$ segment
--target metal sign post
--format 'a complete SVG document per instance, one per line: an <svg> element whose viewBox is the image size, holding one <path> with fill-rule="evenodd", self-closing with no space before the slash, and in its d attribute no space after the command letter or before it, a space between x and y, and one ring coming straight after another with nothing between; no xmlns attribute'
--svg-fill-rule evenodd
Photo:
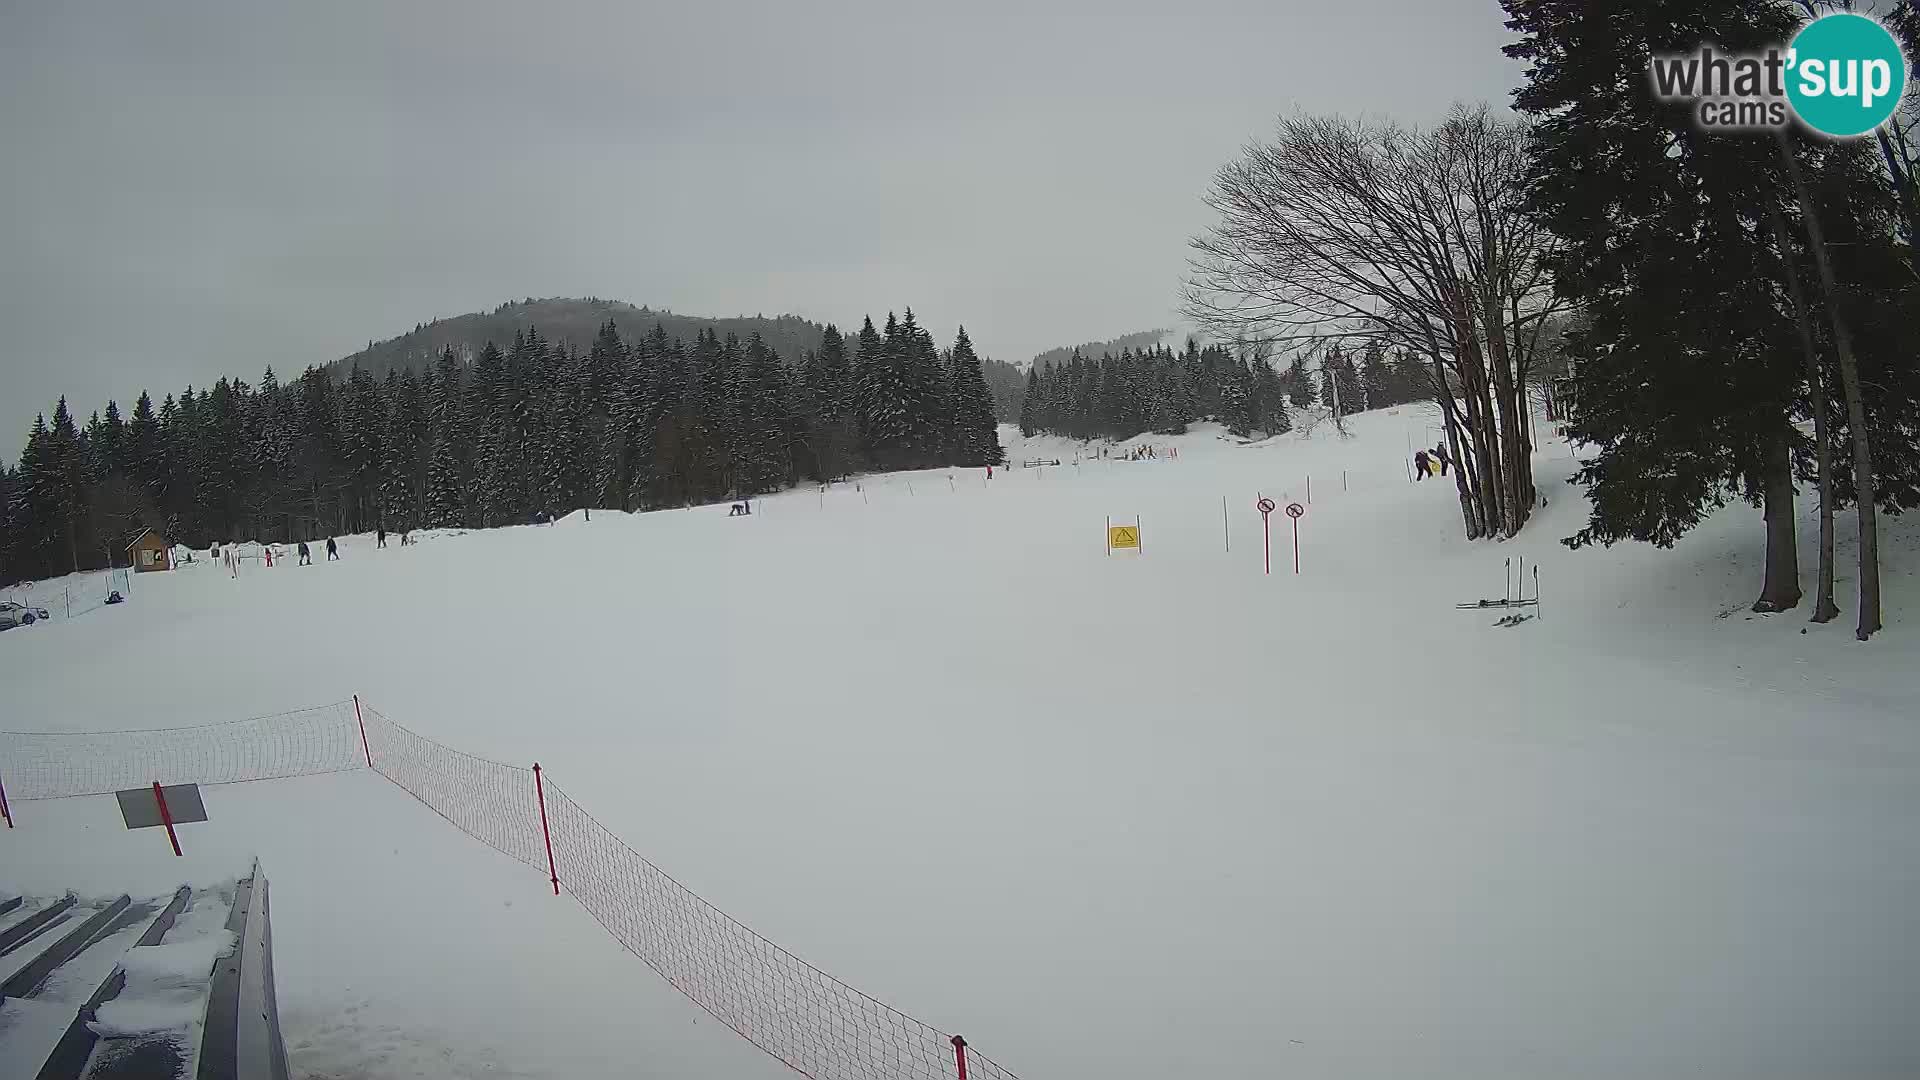
<svg viewBox="0 0 1920 1080"><path fill-rule="evenodd" d="M1300 572L1299 565L1298 521L1303 515L1306 509L1300 504L1296 502L1288 504L1285 511L1293 523L1294 557L1294 571L1297 576Z"/></svg>
<svg viewBox="0 0 1920 1080"><path fill-rule="evenodd" d="M1263 527L1263 542L1265 573L1270 576L1271 569L1270 548L1270 515L1277 506L1271 498L1261 497L1255 504L1262 517Z"/></svg>

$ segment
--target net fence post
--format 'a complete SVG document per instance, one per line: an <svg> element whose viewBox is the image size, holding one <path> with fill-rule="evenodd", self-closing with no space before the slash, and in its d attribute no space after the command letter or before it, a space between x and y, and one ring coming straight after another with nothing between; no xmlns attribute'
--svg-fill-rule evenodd
<svg viewBox="0 0 1920 1080"><path fill-rule="evenodd" d="M368 769L373 768L369 746L359 697L356 692L352 697L358 727L363 747L363 753Z"/></svg>
<svg viewBox="0 0 1920 1080"><path fill-rule="evenodd" d="M544 843L549 864L550 879L555 897L559 895L559 888L551 841L544 791L541 766L537 762L532 766L536 785L536 792L540 815Z"/></svg>
<svg viewBox="0 0 1920 1080"><path fill-rule="evenodd" d="M4 784L0 782L0 818L4 818L7 826L10 829L14 828L14 824L10 814L10 810L6 798L4 788Z"/></svg>
<svg viewBox="0 0 1920 1080"><path fill-rule="evenodd" d="M966 1080L967 1074L966 1042L962 1036L955 1035L950 1039L955 1052L958 1080Z"/></svg>
<svg viewBox="0 0 1920 1080"><path fill-rule="evenodd" d="M167 833L174 854L178 857L183 855L172 818L166 802L162 786L159 781L154 781L152 787L161 819Z"/></svg>

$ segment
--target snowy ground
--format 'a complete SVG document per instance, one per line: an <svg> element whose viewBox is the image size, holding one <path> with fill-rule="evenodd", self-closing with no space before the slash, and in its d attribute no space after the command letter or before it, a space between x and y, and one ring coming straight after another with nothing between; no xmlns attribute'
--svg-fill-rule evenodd
<svg viewBox="0 0 1920 1080"><path fill-rule="evenodd" d="M130 604L0 637L0 729L78 730L223 721L363 694L394 720L461 749L510 762L541 761L585 807L670 873L776 942L1032 1077L1894 1077L1920 1075L1920 723L1920 528L1896 519L1883 540L1889 628L1867 645L1851 640L1851 544L1843 544L1842 621L1801 634L1805 615L1750 617L1763 534L1744 506L1714 517L1673 550L1568 551L1556 543L1585 519L1565 446L1551 441L1537 463L1550 504L1516 542L1465 543L1450 483L1408 482L1406 448L1435 438L1421 409L1359 417L1354 438L1285 436L1248 448L1206 429L1178 439L1179 460L1074 462L1074 443L1014 440L1012 458L1062 457L1061 469L912 473L766 499L744 520L719 507L428 538L406 550L346 537L340 563L141 575ZM210 823L185 827L179 861L151 831L125 833L109 798L25 803L0 839L0 889L135 891L240 875L257 852L272 883L276 973L295 1073L309 1077L516 1076L780 1077L786 1070L700 1014L527 868L472 841L372 774L356 773L209 789ZM1504 559L1539 565L1545 618L1508 630L1453 603L1501 594ZM1261 576L1256 496L1304 500L1300 577L1277 514L1273 577ZM1143 522L1144 554L1106 556L1105 517Z"/></svg>

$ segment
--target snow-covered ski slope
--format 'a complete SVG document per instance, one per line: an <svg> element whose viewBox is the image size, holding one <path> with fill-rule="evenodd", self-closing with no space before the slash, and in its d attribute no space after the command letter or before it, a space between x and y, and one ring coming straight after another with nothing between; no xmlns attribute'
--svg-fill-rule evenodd
<svg viewBox="0 0 1920 1080"><path fill-rule="evenodd" d="M1549 440L1537 464L1549 507L1507 544L1462 541L1451 482L1408 482L1407 447L1434 441L1431 416L1412 408L1357 417L1347 441L1326 427L1245 447L1208 428L1167 440L1178 460L1082 462L1064 439L1010 440L1011 458L1062 458L1060 469L906 473L757 501L749 519L717 507L427 538L406 549L343 537L341 562L223 573L217 563L138 578L129 605L0 637L0 729L91 730L227 721L360 694L397 722L464 751L546 768L582 806L666 871L760 933L870 994L967 1040L1026 1077L1902 1077L1920 1074L1920 686L1915 526L1886 522L1887 630L1864 646L1851 640L1850 518L1842 524L1842 620L1801 634L1805 615L1749 616L1763 540L1755 512L1732 507L1666 553L1642 546L1572 553L1556 543L1585 520L1566 446ZM18 830L0 833L0 890L162 891L259 853L274 875L275 970L293 1070L302 1076L779 1077L787 1072L677 995L527 866L478 844L372 773L356 772L208 789L209 822L182 827L183 860L152 830L124 832L110 798L17 803ZM1508 629L1454 604L1501 594L1504 560L1539 565L1544 617ZM1313 482L1295 578L1286 521L1275 514L1273 576L1262 577L1256 497L1303 501ZM1142 554L1106 555L1107 517L1143 525Z"/></svg>

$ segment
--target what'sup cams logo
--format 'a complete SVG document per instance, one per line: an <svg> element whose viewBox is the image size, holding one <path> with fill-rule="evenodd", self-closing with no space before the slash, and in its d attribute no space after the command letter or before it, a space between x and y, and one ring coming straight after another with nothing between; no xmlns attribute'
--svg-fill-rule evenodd
<svg viewBox="0 0 1920 1080"><path fill-rule="evenodd" d="M1697 52L1653 56L1649 68L1655 96L1663 101L1695 101L1698 124L1710 129L1777 129L1785 126L1792 114L1813 130L1837 139L1868 135L1886 122L1898 107L1908 80L1908 63L1895 36L1874 19L1852 13L1834 13L1807 23L1784 49L1777 47L1755 54L1728 54L1704 44Z"/></svg>

